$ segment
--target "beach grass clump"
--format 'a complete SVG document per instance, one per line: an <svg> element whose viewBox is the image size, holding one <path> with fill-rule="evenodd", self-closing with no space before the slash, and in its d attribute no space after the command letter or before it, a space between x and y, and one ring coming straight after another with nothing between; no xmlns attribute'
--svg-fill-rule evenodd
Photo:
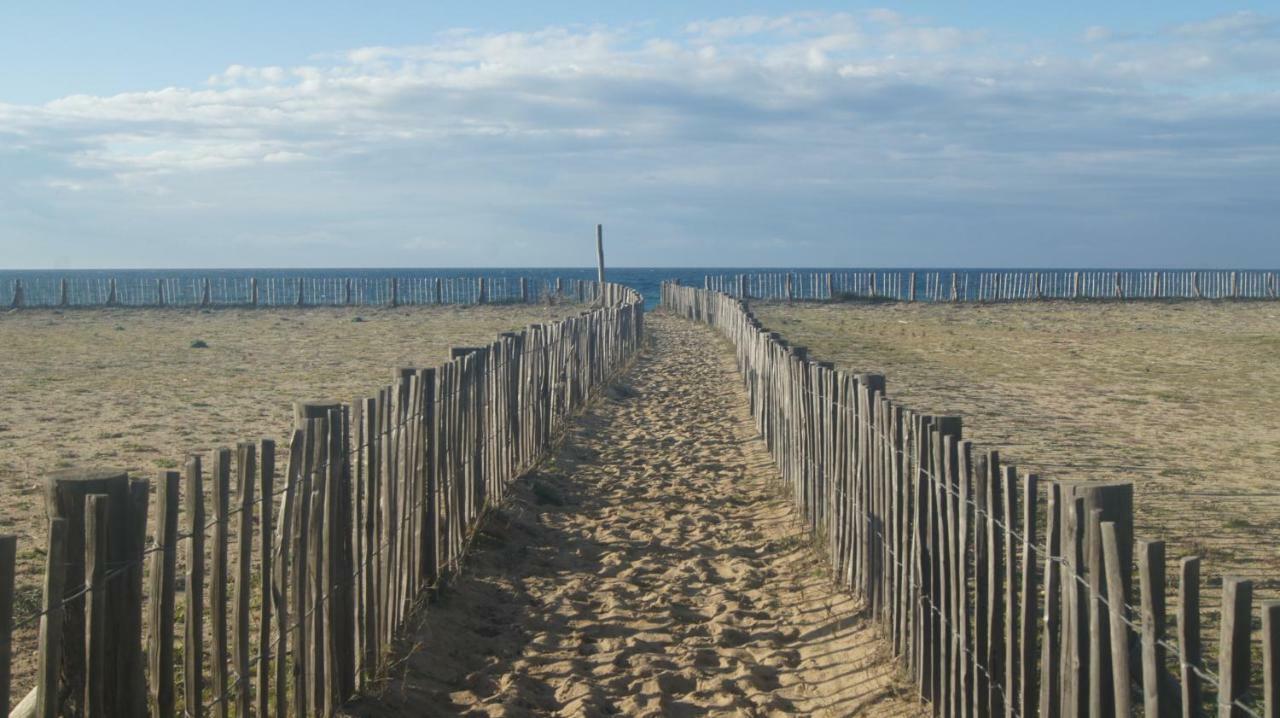
<svg viewBox="0 0 1280 718"><path fill-rule="evenodd" d="M196 339L191 342L190 348L195 349L204 349L210 347L204 340L200 339Z"/></svg>

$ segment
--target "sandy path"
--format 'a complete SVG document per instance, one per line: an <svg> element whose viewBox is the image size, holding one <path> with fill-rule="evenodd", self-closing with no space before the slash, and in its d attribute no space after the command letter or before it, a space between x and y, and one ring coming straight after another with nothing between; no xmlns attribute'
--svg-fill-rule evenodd
<svg viewBox="0 0 1280 718"><path fill-rule="evenodd" d="M708 328L658 315L648 323L655 341L626 381L579 422L554 462L517 486L509 503L490 517L460 580L427 612L409 640L419 648L402 661L378 698L364 698L348 708L354 715L583 716L608 715L695 716L853 715L902 716L920 714L920 707L903 696L881 642L858 616L855 601L832 590L789 505L766 483L775 475L762 443L755 438L728 350Z"/></svg>

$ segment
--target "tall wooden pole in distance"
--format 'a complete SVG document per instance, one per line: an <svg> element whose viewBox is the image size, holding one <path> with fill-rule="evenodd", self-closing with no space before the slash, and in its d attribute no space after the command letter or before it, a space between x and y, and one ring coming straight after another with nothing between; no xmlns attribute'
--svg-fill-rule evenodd
<svg viewBox="0 0 1280 718"><path fill-rule="evenodd" d="M599 284L603 287L605 280L605 268L603 246L603 231L602 224L597 224L596 232L597 236L598 277Z"/></svg>
<svg viewBox="0 0 1280 718"><path fill-rule="evenodd" d="M603 304L605 277L605 268L603 246L603 231L602 224L597 224L596 232L597 238L598 275L597 298Z"/></svg>

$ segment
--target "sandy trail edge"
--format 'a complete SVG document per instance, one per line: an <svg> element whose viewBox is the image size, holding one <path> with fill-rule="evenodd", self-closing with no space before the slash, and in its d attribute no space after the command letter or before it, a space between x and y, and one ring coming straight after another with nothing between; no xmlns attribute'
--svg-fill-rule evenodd
<svg viewBox="0 0 1280 718"><path fill-rule="evenodd" d="M579 421L553 462L515 487L509 500L489 518L461 579L419 617L404 646L406 654L376 696L362 696L344 709L352 716L604 716L923 715L923 708L907 696L884 647L850 596L835 591L788 502L769 483L777 477L762 443L755 436L728 347L707 328L657 314L647 322L654 341L628 377Z"/></svg>

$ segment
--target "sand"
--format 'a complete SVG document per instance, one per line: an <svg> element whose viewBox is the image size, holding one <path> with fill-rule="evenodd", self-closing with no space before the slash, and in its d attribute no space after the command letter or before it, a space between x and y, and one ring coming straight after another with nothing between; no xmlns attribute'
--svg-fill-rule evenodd
<svg viewBox="0 0 1280 718"><path fill-rule="evenodd" d="M161 470L179 468L187 455L267 436L285 448L292 419L291 402L298 399L350 400L372 394L400 366L431 366L447 360L449 347L489 342L501 332L579 312L580 306L509 305L477 307L222 309L145 309L25 310L0 314L0 472L5 501L0 508L0 532L18 535L16 620L39 612L47 525L40 477L53 470L79 465L121 467L136 476L153 477ZM14 696L21 697L32 684L36 633L34 623L15 633ZM196 339L207 343L207 348L191 348ZM285 453L280 453L277 467L283 472Z"/></svg>
<svg viewBox="0 0 1280 718"><path fill-rule="evenodd" d="M920 715L921 707L906 697L884 646L850 597L835 590L788 501L773 488L777 474L752 427L728 346L707 328L657 314L648 321L653 343L627 378L578 422L553 460L516 484L510 499L489 517L458 581L416 616L417 625L401 646L409 652L377 693L347 707L352 716L500 716L637 716Z"/></svg>
<svg viewBox="0 0 1280 718"><path fill-rule="evenodd" d="M1201 302L1165 303L1015 303L995 305L857 304L755 304L765 325L844 369L885 373L891 397L921 411L962 415L965 434L984 448L999 448L1003 459L1048 478L1130 480L1135 484L1135 530L1139 537L1166 540L1171 610L1179 557L1202 555L1203 603L1216 612L1222 575L1240 575L1255 579L1255 601L1280 596L1280 391L1280 302ZM1210 621L1204 637L1216 655L1216 622Z"/></svg>

